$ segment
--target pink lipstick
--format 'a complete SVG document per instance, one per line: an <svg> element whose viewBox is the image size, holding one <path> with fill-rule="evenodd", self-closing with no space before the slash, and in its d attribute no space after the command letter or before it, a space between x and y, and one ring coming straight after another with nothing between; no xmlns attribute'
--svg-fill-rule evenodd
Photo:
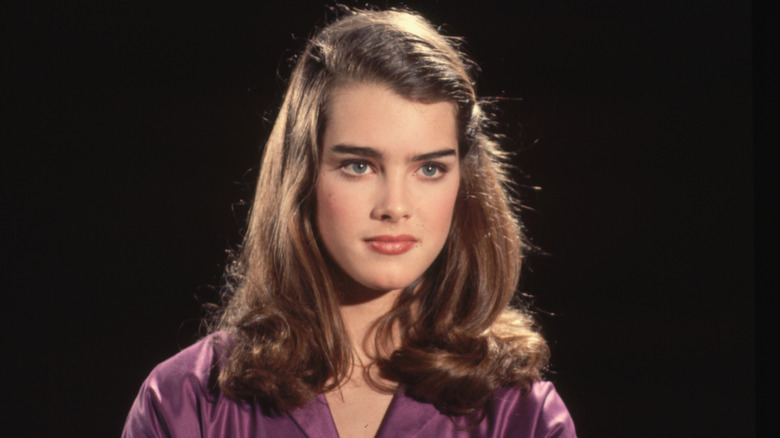
<svg viewBox="0 0 780 438"><path fill-rule="evenodd" d="M405 235L392 236L386 235L381 235L368 238L365 241L370 249L381 254L388 255L399 255L407 252L413 248L416 245L417 241L413 236Z"/></svg>

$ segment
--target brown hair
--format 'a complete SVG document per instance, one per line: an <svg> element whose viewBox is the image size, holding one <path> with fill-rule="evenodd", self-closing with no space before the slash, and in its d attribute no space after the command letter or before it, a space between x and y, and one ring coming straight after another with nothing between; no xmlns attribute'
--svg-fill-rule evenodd
<svg viewBox="0 0 780 438"><path fill-rule="evenodd" d="M296 63L278 116L267 143L247 231L239 254L228 269L227 304L216 328L231 332L231 350L219 376L220 387L228 396L258 401L273 409L285 410L303 405L318 394L334 388L348 376L352 366L351 346L342 325L330 262L316 235L314 190L319 168L319 137L326 122L329 93L339 86L360 82L382 83L408 99L427 102L450 101L457 105L460 138L461 182L450 234L442 252L423 276L400 295L393 309L377 322L377 366L386 376L400 383L409 396L432 403L445 414L467 414L484 407L497 386L530 387L546 363L549 350L527 314L509 307L519 279L524 243L519 222L513 211L503 154L485 127L489 121L478 102L466 60L455 40L441 35L425 19L408 11L351 11L313 36ZM394 342L392 331L400 335L400 345Z"/></svg>

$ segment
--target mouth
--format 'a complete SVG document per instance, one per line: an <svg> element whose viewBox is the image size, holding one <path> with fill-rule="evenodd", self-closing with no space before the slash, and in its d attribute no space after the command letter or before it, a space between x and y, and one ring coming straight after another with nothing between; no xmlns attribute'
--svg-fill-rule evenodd
<svg viewBox="0 0 780 438"><path fill-rule="evenodd" d="M386 255L399 255L407 252L413 248L417 243L417 239L412 236L406 235L398 235L396 236L384 235L367 238L364 240L370 249L378 253Z"/></svg>

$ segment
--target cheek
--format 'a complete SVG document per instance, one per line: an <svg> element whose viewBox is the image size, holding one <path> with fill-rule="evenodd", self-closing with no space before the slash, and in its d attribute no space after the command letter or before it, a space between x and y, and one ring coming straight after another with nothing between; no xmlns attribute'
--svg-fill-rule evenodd
<svg viewBox="0 0 780 438"><path fill-rule="evenodd" d="M349 200L340 195L337 191L329 190L327 187L317 190L317 209L318 221L327 222L337 222L339 217L344 215L348 210Z"/></svg>
<svg viewBox="0 0 780 438"><path fill-rule="evenodd" d="M441 211L441 220L446 221L448 226L453 216L460 189L460 182L458 178L449 189L446 194L438 198L437 211Z"/></svg>
<svg viewBox="0 0 780 438"><path fill-rule="evenodd" d="M449 232L451 226L453 214L458 192L457 184L455 187L449 188L445 191L440 192L435 196L429 197L425 203L425 209L427 212L427 218L426 223L429 231L439 236L440 239L445 239Z"/></svg>
<svg viewBox="0 0 780 438"><path fill-rule="evenodd" d="M357 206L360 202L355 198L354 194L346 193L342 190L338 190L338 187L333 187L326 182L319 185L316 191L316 217L317 225L321 240L331 250L335 250L334 246L340 246L345 231L354 229Z"/></svg>
<svg viewBox="0 0 780 438"><path fill-rule="evenodd" d="M454 209L455 197L442 200L436 206L436 211L438 212L436 220L437 221L437 225L440 229L449 231L451 225Z"/></svg>
<svg viewBox="0 0 780 438"><path fill-rule="evenodd" d="M333 200L333 194L327 190L318 187L316 194L316 220L319 231L324 240L330 233L330 229L334 214L335 204Z"/></svg>

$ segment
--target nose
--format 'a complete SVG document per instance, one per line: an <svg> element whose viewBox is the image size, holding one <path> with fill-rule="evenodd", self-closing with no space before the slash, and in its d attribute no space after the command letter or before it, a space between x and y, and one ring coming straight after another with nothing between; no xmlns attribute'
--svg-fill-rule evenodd
<svg viewBox="0 0 780 438"><path fill-rule="evenodd" d="M378 184L375 200L375 204L372 210L371 215L372 219L380 220L390 222L397 222L411 216L410 194L403 178L386 175Z"/></svg>

